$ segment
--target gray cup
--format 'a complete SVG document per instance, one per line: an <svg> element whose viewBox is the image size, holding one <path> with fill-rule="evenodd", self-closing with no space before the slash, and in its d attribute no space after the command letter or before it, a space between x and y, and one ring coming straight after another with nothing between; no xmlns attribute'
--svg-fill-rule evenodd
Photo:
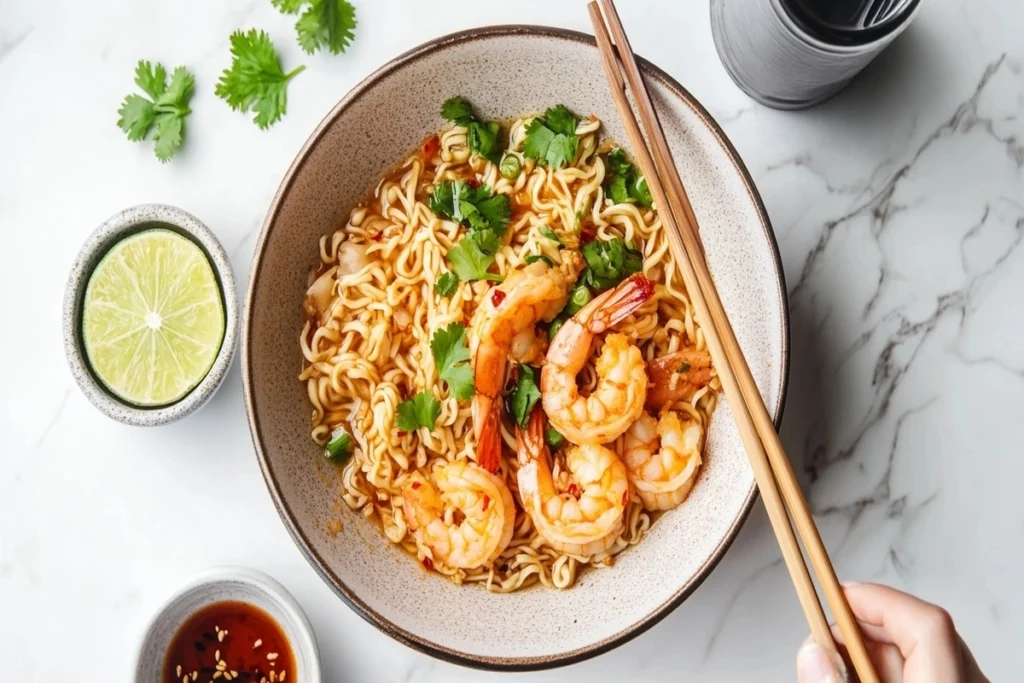
<svg viewBox="0 0 1024 683"><path fill-rule="evenodd" d="M779 0L711 0L711 21L713 37L720 57L728 73L738 86L752 98L770 107L781 109L798 109L813 106L834 95L906 29L920 8L920 3L914 3L905 16L883 35L861 43L844 43L829 41L796 22Z"/></svg>

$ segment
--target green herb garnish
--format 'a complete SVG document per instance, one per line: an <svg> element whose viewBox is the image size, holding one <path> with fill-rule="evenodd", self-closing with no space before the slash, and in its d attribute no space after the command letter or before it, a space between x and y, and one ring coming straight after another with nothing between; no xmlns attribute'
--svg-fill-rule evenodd
<svg viewBox="0 0 1024 683"><path fill-rule="evenodd" d="M455 273L441 273L437 279L434 286L434 291L438 296L449 297L456 291L460 279Z"/></svg>
<svg viewBox="0 0 1024 683"><path fill-rule="evenodd" d="M493 230L499 237L504 234L511 215L510 201L507 195L492 195L489 187L485 185L473 187L466 181L445 181L437 184L429 199L429 206L434 213L460 223L478 231L488 229Z"/></svg>
<svg viewBox="0 0 1024 683"><path fill-rule="evenodd" d="M135 84L153 99L151 100L135 93L127 95L118 111L119 117L117 124L131 141L142 141L155 126L154 151L158 159L165 163L172 157L181 145L184 137L184 119L192 112L188 105L194 89L194 76L183 66L175 67L168 86L165 67L158 62L154 68L148 61L141 60L137 63Z"/></svg>
<svg viewBox="0 0 1024 683"><path fill-rule="evenodd" d="M539 230L542 235L556 242L560 245L564 244L561 239L555 231L549 227L545 225L540 227Z"/></svg>
<svg viewBox="0 0 1024 683"><path fill-rule="evenodd" d="M574 315L592 300L592 294L589 288L582 284L577 284L572 290L570 294L569 300L564 310L564 312L570 316Z"/></svg>
<svg viewBox="0 0 1024 683"><path fill-rule="evenodd" d="M549 341L554 339L560 329L568 319L568 316L562 313L549 324L548 331L548 337Z"/></svg>
<svg viewBox="0 0 1024 683"><path fill-rule="evenodd" d="M452 269L459 279L468 282L485 279L496 281L502 281L501 276L487 272L495 260L494 254L497 250L498 242L492 230L486 230L479 232L471 232L467 234L447 253L446 257Z"/></svg>
<svg viewBox="0 0 1024 683"><path fill-rule="evenodd" d="M342 461L347 460L351 453L354 443L352 438L343 426L338 426L331 434L330 438L325 446L325 457L330 460L335 461Z"/></svg>
<svg viewBox="0 0 1024 683"><path fill-rule="evenodd" d="M536 381L535 369L522 363L518 368L518 379L509 399L509 408L517 423L521 427L525 427L536 403L541 397L541 393Z"/></svg>
<svg viewBox="0 0 1024 683"><path fill-rule="evenodd" d="M625 151L619 147L609 153L606 158L607 173L605 181L606 193L614 203L624 203L632 200L648 208L653 207L653 200L646 179L627 158Z"/></svg>
<svg viewBox="0 0 1024 683"><path fill-rule="evenodd" d="M577 118L563 105L558 105L547 110L543 117L534 118L526 127L526 134L523 150L524 155L552 168L559 168L564 165L571 164L575 158L578 147L579 139L575 132L578 122Z"/></svg>
<svg viewBox="0 0 1024 683"><path fill-rule="evenodd" d="M244 112L252 111L256 113L254 121L260 129L265 129L277 121L287 112L287 83L305 68L301 65L287 74L283 72L273 44L265 32L253 29L245 33L237 31L231 35L231 51L233 58L231 67L225 70L216 86L215 94L227 102L232 109Z"/></svg>
<svg viewBox="0 0 1024 683"><path fill-rule="evenodd" d="M428 391L423 391L418 393L410 399L401 402L397 407L397 416L394 424L401 430L407 432L414 432L419 426L432 430L441 412L441 403Z"/></svg>
<svg viewBox="0 0 1024 683"><path fill-rule="evenodd" d="M503 158L500 164L499 169L500 174L505 178L511 180L515 180L521 174L522 166L519 157L514 154L507 153Z"/></svg>
<svg viewBox="0 0 1024 683"><path fill-rule="evenodd" d="M545 440L550 448L557 449L565 443L565 437L553 427L548 427L545 431Z"/></svg>
<svg viewBox="0 0 1024 683"><path fill-rule="evenodd" d="M643 256L639 251L632 249L621 237L605 241L592 241L582 246L581 251L587 263L587 267L581 279L582 283L598 291L613 287L630 275L643 271Z"/></svg>
<svg viewBox="0 0 1024 683"><path fill-rule="evenodd" d="M691 368L691 364L685 361L681 363L681 364L676 373L683 373L688 372Z"/></svg>
<svg viewBox="0 0 1024 683"><path fill-rule="evenodd" d="M542 261L546 263L549 267L554 267L554 262L550 258L545 255L532 254L525 257L525 263L530 264L534 263L538 261Z"/></svg>
<svg viewBox="0 0 1024 683"><path fill-rule="evenodd" d="M434 332L430 344L431 349L440 378L447 383L450 394L460 400L467 400L472 397L475 391L473 377L464 324L453 323Z"/></svg>
<svg viewBox="0 0 1024 683"><path fill-rule="evenodd" d="M457 96L445 101L442 106L442 117L460 126L466 127L468 143L471 152L496 163L500 159L501 147L499 138L500 126L497 121L482 121L474 116L471 105L463 97Z"/></svg>
<svg viewBox="0 0 1024 683"><path fill-rule="evenodd" d="M355 7L347 0L272 0L272 4L284 13L295 14L299 12L305 7L295 26L298 34L298 42L304 51L311 54L325 45L332 54L338 54L344 52L354 38L354 30L356 26Z"/></svg>

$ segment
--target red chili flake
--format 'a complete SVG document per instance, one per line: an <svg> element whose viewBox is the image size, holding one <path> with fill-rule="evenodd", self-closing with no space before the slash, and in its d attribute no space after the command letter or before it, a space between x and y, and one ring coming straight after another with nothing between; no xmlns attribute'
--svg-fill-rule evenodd
<svg viewBox="0 0 1024 683"><path fill-rule="evenodd" d="M382 231L378 231L378 232L370 236L370 239L375 242L380 242L383 236L383 235Z"/></svg>
<svg viewBox="0 0 1024 683"><path fill-rule="evenodd" d="M419 489L422 483L418 481L414 481L411 485L414 490Z"/></svg>
<svg viewBox="0 0 1024 683"><path fill-rule="evenodd" d="M440 144L438 136L435 135L427 138L422 147L422 152L423 162L429 162L437 154L440 149Z"/></svg>
<svg viewBox="0 0 1024 683"><path fill-rule="evenodd" d="M595 233L589 230L582 230L580 234L579 239L580 245L586 244L593 241L596 237Z"/></svg>
<svg viewBox="0 0 1024 683"><path fill-rule="evenodd" d="M487 510L490 504L490 497L485 495L483 501L483 505L482 510L485 511Z"/></svg>
<svg viewBox="0 0 1024 683"><path fill-rule="evenodd" d="M499 289L493 289L491 297L493 305L497 307L502 303L506 296L505 292L504 292Z"/></svg>
<svg viewBox="0 0 1024 683"><path fill-rule="evenodd" d="M422 562L425 568L429 570L433 570L434 569L434 565L432 561L429 557L425 557Z"/></svg>
<svg viewBox="0 0 1024 683"><path fill-rule="evenodd" d="M475 178L471 178L466 181L466 182L469 187L475 189L479 187L480 186L480 182Z"/></svg>
<svg viewBox="0 0 1024 683"><path fill-rule="evenodd" d="M568 488L569 494L578 499L580 495L580 489L576 483L571 483Z"/></svg>
<svg viewBox="0 0 1024 683"><path fill-rule="evenodd" d="M622 505L625 507L628 503L629 497L629 493L628 488L624 493L622 499Z"/></svg>
<svg viewBox="0 0 1024 683"><path fill-rule="evenodd" d="M406 436L407 432L400 430L398 430L397 433L398 434L400 438L402 438Z"/></svg>

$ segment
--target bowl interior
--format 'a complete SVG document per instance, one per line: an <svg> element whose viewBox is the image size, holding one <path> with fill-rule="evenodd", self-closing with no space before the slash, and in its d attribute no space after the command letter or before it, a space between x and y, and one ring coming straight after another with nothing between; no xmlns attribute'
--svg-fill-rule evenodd
<svg viewBox="0 0 1024 683"><path fill-rule="evenodd" d="M532 589L497 596L477 587L459 587L423 571L415 561L388 543L373 525L346 509L338 494L337 477L309 438L309 408L304 385L298 381L302 299L309 269L317 260L319 236L334 230L383 173L425 137L445 125L439 114L441 102L452 95L465 95L485 118L505 119L560 103L579 113L598 115L608 136L623 142L626 138L604 80L597 52L589 36L554 29L497 27L446 37L401 57L364 82L324 120L289 171L267 219L254 262L244 336L245 389L254 439L271 493L296 541L325 579L368 620L407 643L443 657L475 666L529 668L567 663L612 647L663 616L689 593L711 569L742 523L754 497L753 477L727 405L722 400L713 419L700 480L685 505L661 518L640 545L621 554L612 569L584 572L571 590ZM780 263L766 215L744 169L707 114L668 76L648 65L644 67L671 146L700 223L710 267L750 365L770 409L777 417L783 399L788 348L788 327ZM342 530L327 521L341 517Z"/></svg>

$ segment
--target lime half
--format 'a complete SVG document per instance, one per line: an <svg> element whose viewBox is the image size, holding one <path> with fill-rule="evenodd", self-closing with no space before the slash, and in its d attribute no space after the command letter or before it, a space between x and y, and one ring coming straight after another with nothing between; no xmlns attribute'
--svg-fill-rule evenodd
<svg viewBox="0 0 1024 683"><path fill-rule="evenodd" d="M83 304L83 343L93 372L108 389L123 400L139 406L159 406L171 404L188 394L208 373L221 347L225 329L225 316L219 287L213 270L204 252L192 241L170 230L154 229L138 233L115 244L103 258L90 276Z"/></svg>

